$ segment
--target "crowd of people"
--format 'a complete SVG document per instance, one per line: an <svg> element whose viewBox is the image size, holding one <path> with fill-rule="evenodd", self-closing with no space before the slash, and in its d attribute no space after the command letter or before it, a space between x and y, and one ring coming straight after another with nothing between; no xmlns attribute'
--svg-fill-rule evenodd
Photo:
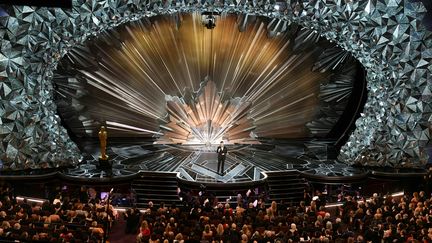
<svg viewBox="0 0 432 243"><path fill-rule="evenodd" d="M272 202L268 206L264 200L252 201L239 200L234 208L230 202L213 202L207 198L201 197L189 207L180 208L175 205L167 206L163 204L157 207L150 203L147 209L141 214L135 210L135 225L126 225L137 234L137 242L255 242L259 243L294 242L426 242L432 242L432 198L423 191L395 197L374 195L368 199L359 195L345 196L333 207L326 206L316 197L309 202L303 202L295 206L288 206L282 203Z"/></svg>
<svg viewBox="0 0 432 243"><path fill-rule="evenodd" d="M29 202L26 198L16 198L9 186L0 187L0 242L96 242L104 242L116 211L106 202L95 197L89 197L89 192L85 189L76 197L70 197L67 195L58 194L53 201L35 201Z"/></svg>
<svg viewBox="0 0 432 243"><path fill-rule="evenodd" d="M177 242L255 242L259 243L300 242L432 242L432 197L424 191L395 196L381 196L376 193L367 198L358 193L354 195L342 195L334 205L325 205L325 201L317 193L296 205L279 202L266 202L265 197L256 196L252 197L238 195L235 199L222 202L205 194L200 194L183 206L161 204L156 206L150 201L146 209L130 208L123 215L126 220L126 234L135 234L137 242ZM98 197L96 193L84 188L79 195L57 194L53 201L31 202L15 197L9 187L0 187L0 241L43 242L104 242L108 236L113 219L117 217L115 209L106 201Z"/></svg>

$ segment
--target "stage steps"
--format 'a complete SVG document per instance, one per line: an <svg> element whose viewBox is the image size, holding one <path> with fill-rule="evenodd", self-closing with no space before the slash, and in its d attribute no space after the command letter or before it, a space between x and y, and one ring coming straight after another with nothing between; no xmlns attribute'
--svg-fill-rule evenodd
<svg viewBox="0 0 432 243"><path fill-rule="evenodd" d="M268 193L269 201L275 201L279 204L282 200L288 205L298 205L303 198L304 194L304 189L306 188L307 184L304 178L302 178L297 170L286 170L284 171L264 172L268 175L267 179Z"/></svg>
<svg viewBox="0 0 432 243"><path fill-rule="evenodd" d="M160 203L164 202L167 207L171 206L172 203L176 203L177 206L181 204L181 202L177 194L177 190L178 186L176 173L172 172L157 172L147 171L145 172L141 172L139 177L133 180L131 186L132 190L134 190L136 194L137 200L136 206L139 208L147 208L149 200L153 202L155 207L159 207Z"/></svg>

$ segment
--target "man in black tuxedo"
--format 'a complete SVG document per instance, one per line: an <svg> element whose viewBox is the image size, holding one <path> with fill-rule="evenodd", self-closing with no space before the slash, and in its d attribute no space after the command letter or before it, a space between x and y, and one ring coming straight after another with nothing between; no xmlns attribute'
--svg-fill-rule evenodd
<svg viewBox="0 0 432 243"><path fill-rule="evenodd" d="M222 140L220 143L220 146L217 147L218 158L218 162L217 171L219 174L223 174L224 169L224 165L227 152L228 152L226 146L225 148L224 144Z"/></svg>

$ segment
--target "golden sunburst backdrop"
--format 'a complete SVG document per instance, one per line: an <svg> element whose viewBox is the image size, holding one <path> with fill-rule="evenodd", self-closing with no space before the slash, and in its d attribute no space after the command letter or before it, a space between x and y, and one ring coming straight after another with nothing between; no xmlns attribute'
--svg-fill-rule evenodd
<svg viewBox="0 0 432 243"><path fill-rule="evenodd" d="M111 137L153 137L157 143L213 143L222 139L232 143L253 143L262 138L301 138L321 135L316 124L336 123L338 114L329 119L322 116L322 98L330 95L330 99L346 99L350 95L355 68L351 64L336 68L342 61L346 62L347 54L315 33L297 26L283 24L264 18L238 16L234 15L216 16L216 28L208 29L202 23L202 14L196 13L170 16L159 16L128 23L103 33L70 51L62 60L54 77L59 113L66 127L78 137L95 136L100 125L106 124ZM343 80L341 85L334 85L329 91L327 83L332 79ZM332 127L327 126L324 134Z"/></svg>

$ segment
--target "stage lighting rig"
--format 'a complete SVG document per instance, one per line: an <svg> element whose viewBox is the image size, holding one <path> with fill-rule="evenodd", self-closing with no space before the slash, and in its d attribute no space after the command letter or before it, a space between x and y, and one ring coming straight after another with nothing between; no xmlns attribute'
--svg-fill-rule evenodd
<svg viewBox="0 0 432 243"><path fill-rule="evenodd" d="M216 27L216 20L215 15L217 15L217 13L211 12L203 12L202 15L202 24L208 29L212 29Z"/></svg>

